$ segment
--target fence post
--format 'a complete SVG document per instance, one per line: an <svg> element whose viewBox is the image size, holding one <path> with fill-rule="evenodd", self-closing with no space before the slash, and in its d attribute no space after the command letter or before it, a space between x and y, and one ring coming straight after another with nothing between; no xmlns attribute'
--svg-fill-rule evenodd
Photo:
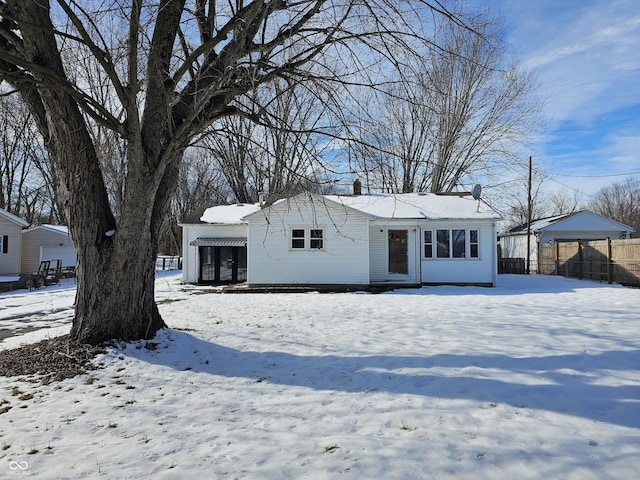
<svg viewBox="0 0 640 480"><path fill-rule="evenodd" d="M612 284L612 251L611 238L607 236L607 276L608 284Z"/></svg>
<svg viewBox="0 0 640 480"><path fill-rule="evenodd" d="M583 279L583 260L582 241L578 239L578 277L579 279Z"/></svg>
<svg viewBox="0 0 640 480"><path fill-rule="evenodd" d="M559 243L556 239L555 244L555 252L554 271L554 275L558 276L559 274L560 261L559 258Z"/></svg>

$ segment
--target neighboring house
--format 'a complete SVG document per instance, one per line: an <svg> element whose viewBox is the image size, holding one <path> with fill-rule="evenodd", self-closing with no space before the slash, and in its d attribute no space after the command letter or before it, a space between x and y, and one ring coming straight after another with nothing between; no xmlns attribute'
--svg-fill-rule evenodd
<svg viewBox="0 0 640 480"><path fill-rule="evenodd" d="M20 274L21 268L21 262L22 242L21 233L22 229L28 226L28 222L0 208L0 275L11 275L15 276Z"/></svg>
<svg viewBox="0 0 640 480"><path fill-rule="evenodd" d="M529 247L530 257L530 272L538 272L538 253L540 244L560 242L569 242L581 240L626 239L635 231L632 227L601 216L587 210L542 219L531 222ZM510 259L527 259L527 225L524 224L498 235L501 258Z"/></svg>
<svg viewBox="0 0 640 480"><path fill-rule="evenodd" d="M262 208L258 205L213 207L205 211L200 224L184 225L184 280L190 282L204 282L206 269L211 263L203 246L208 245L223 247L223 242L232 242L240 249L246 243L246 279L249 286L320 285L365 286L374 285L467 284L494 286L497 274L496 225L500 217L483 202L465 194L388 194L325 196L303 193ZM253 210L241 217L228 218L235 208ZM222 254L217 268L228 270ZM213 283L223 279L221 274Z"/></svg>
<svg viewBox="0 0 640 480"><path fill-rule="evenodd" d="M62 267L75 267L76 262L74 246L66 226L52 225L41 225L27 229L22 232L22 254L21 269L22 273L28 273L37 272L41 261L46 260L62 260Z"/></svg>

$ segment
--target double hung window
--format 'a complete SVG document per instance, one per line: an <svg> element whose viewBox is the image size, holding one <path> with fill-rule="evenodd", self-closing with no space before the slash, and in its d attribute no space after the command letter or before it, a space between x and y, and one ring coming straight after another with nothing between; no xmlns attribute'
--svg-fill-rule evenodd
<svg viewBox="0 0 640 480"><path fill-rule="evenodd" d="M292 229L291 234L291 249L306 249L305 238L305 229Z"/></svg>
<svg viewBox="0 0 640 480"><path fill-rule="evenodd" d="M324 248L323 235L323 229L309 229L309 248L312 249L320 249L320 250Z"/></svg>
<svg viewBox="0 0 640 480"><path fill-rule="evenodd" d="M424 257L427 258L433 258L433 232L430 230L426 230L423 232L424 236Z"/></svg>

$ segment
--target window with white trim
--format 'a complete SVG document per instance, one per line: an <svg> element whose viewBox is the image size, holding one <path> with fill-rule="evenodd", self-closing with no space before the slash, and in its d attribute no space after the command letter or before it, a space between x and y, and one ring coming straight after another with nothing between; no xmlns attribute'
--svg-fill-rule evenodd
<svg viewBox="0 0 640 480"><path fill-rule="evenodd" d="M433 232L430 230L426 230L423 232L424 242L424 257L427 258L433 258Z"/></svg>
<svg viewBox="0 0 640 480"><path fill-rule="evenodd" d="M290 245L293 250L324 250L324 230L320 228L293 228L291 231L291 241Z"/></svg>
<svg viewBox="0 0 640 480"><path fill-rule="evenodd" d="M305 249L305 229L291 229L291 249Z"/></svg>
<svg viewBox="0 0 640 480"><path fill-rule="evenodd" d="M8 253L8 236L6 235L1 235L0 233L0 253Z"/></svg>
<svg viewBox="0 0 640 480"><path fill-rule="evenodd" d="M479 231L476 229L470 229L469 232L469 246L470 258L479 258Z"/></svg>
<svg viewBox="0 0 640 480"><path fill-rule="evenodd" d="M309 241L309 248L312 249L320 249L320 250L324 248L323 235L323 229L311 229L309 236L310 240Z"/></svg>
<svg viewBox="0 0 640 480"><path fill-rule="evenodd" d="M479 258L479 231L476 229L436 229L435 231L427 230L423 230L423 258L428 259L436 258L439 259L450 259Z"/></svg>

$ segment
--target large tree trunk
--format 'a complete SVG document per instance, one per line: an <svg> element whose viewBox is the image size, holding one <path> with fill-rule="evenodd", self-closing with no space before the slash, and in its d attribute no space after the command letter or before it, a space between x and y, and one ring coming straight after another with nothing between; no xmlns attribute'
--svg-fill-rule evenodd
<svg viewBox="0 0 640 480"><path fill-rule="evenodd" d="M154 294L155 266L162 223L170 197L178 178L177 171L179 163L176 158L164 170L164 174L155 182L158 172L153 173L146 168L149 162L140 148L130 148L128 178L133 187L128 187L124 198L122 215L116 229L105 232L99 248L84 242L77 254L78 286L75 317L71 333L72 339L82 343L96 344L110 339L131 340L152 338L158 330L166 326L159 313Z"/></svg>
<svg viewBox="0 0 640 480"><path fill-rule="evenodd" d="M152 338L159 329L165 326L157 307L154 297L155 263L157 248L157 242L151 238L149 230L130 228L116 231L113 236L113 243L95 251L92 246L78 245L77 252L77 269L78 281L75 316L71 333L72 339L81 343L98 344L104 341L115 338L125 340Z"/></svg>
<svg viewBox="0 0 640 480"><path fill-rule="evenodd" d="M22 22L25 55L30 62L41 66L42 73L37 69L32 82L18 83L18 89L34 114L59 180L60 194L76 250L77 264L77 288L75 316L71 332L71 340L95 345L111 339L132 340L152 337L164 324L154 299L154 276L160 224L177 175L173 170L177 164L159 160L163 152L154 142L155 152L146 152L137 136L136 151L130 151L126 205L118 222L113 215L95 147L77 103L68 88L57 88L56 82L48 82L46 76L52 74L62 79L65 75L47 9L36 2L18 2L13 5L15 18Z"/></svg>
<svg viewBox="0 0 640 480"><path fill-rule="evenodd" d="M55 153L55 164L63 180L65 205L71 233L76 249L77 284L76 309L71 334L72 340L95 345L111 339L130 340L151 338L165 325L158 311L154 296L155 265L161 221L169 198L174 176L167 174L154 181L160 173L146 167L148 163L142 150L138 148L136 158L129 158L129 185L126 192L122 214L117 222L112 214L98 159L80 113L65 94L42 92L49 115L49 129L52 133L50 151ZM68 112L63 116L52 115L53 110ZM73 129L74 135L67 135L68 129Z"/></svg>

